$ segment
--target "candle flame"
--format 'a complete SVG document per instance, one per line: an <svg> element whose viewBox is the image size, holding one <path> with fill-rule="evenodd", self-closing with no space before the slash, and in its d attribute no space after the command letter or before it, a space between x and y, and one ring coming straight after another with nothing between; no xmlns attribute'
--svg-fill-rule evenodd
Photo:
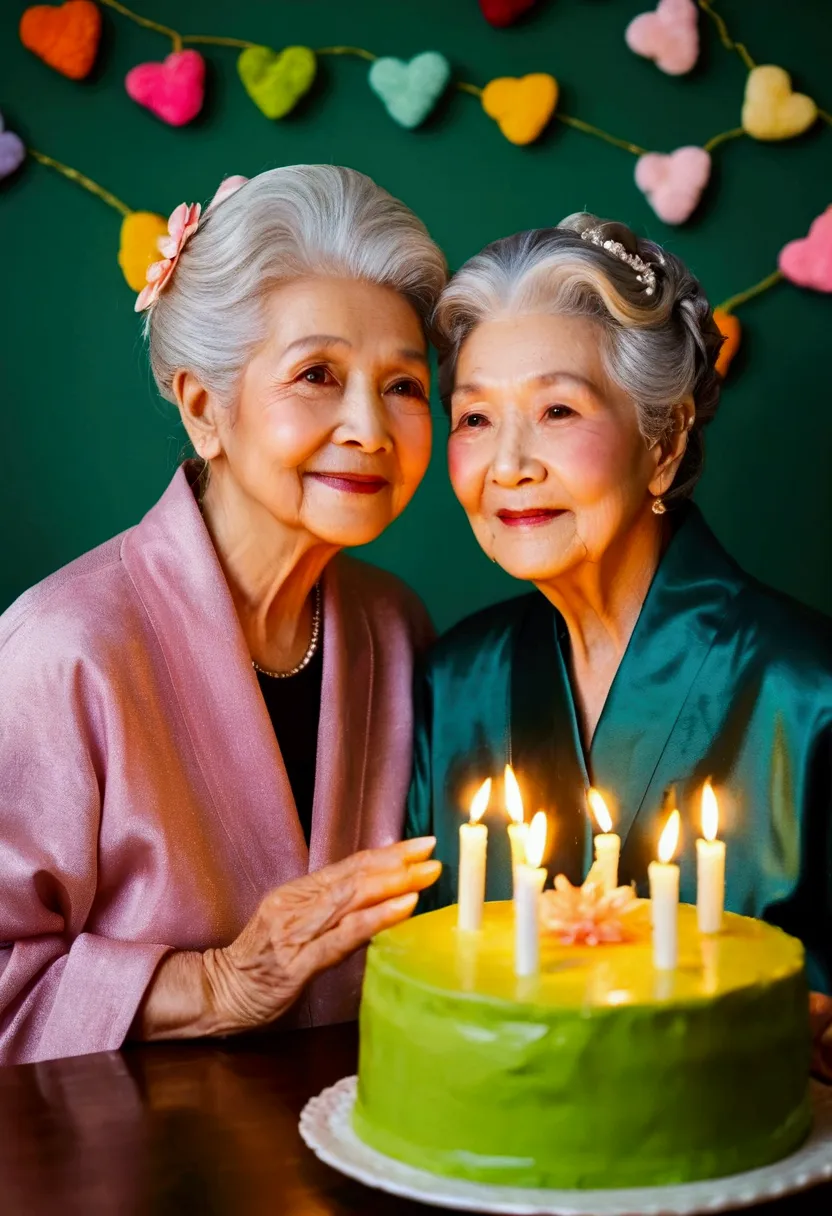
<svg viewBox="0 0 832 1216"><path fill-rule="evenodd" d="M473 798L470 809L470 823L474 824L478 823L483 816L489 804L492 785L492 778L487 778L479 788Z"/></svg>
<svg viewBox="0 0 832 1216"><path fill-rule="evenodd" d="M611 817L605 801L599 791L591 786L587 794L587 800L592 814L598 825L603 833L611 833L613 826Z"/></svg>
<svg viewBox="0 0 832 1216"><path fill-rule="evenodd" d="M679 839L680 829L680 812L675 808L671 813L659 841L658 852L660 861L666 864L671 861L676 851Z"/></svg>
<svg viewBox="0 0 832 1216"><path fill-rule="evenodd" d="M528 866L535 868L540 867L545 849L547 832L547 820L545 812L541 810L534 815L531 821L526 842L526 862Z"/></svg>
<svg viewBox="0 0 832 1216"><path fill-rule="evenodd" d="M702 805L701 818L703 837L710 842L715 840L718 832L719 820L718 802L710 780L706 780L702 793Z"/></svg>
<svg viewBox="0 0 832 1216"><path fill-rule="evenodd" d="M524 811L521 793L513 770L510 764L505 767L504 779L505 783L505 803L507 812L513 823L520 824L524 819Z"/></svg>

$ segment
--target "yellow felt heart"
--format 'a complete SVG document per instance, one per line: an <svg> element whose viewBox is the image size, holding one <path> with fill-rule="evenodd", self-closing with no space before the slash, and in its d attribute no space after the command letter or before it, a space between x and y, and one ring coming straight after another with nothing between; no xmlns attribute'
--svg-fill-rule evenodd
<svg viewBox="0 0 832 1216"><path fill-rule="evenodd" d="M537 73L518 78L506 77L494 79L483 89L481 100L484 111L496 121L503 135L513 144L524 145L533 142L541 133L553 114L557 104L559 89L556 79L549 74Z"/></svg>
<svg viewBox="0 0 832 1216"><path fill-rule="evenodd" d="M146 286L146 272L149 265L163 258L158 248L158 238L168 234L168 223L163 217L157 214L144 211L129 213L124 219L121 228L120 245L118 255L118 262L126 281L133 291L139 292Z"/></svg>
<svg viewBox="0 0 832 1216"><path fill-rule="evenodd" d="M748 75L742 112L742 126L749 135L759 140L774 141L792 138L806 131L817 120L818 110L816 103L808 96L793 92L790 75L782 68L770 64L754 68Z"/></svg>

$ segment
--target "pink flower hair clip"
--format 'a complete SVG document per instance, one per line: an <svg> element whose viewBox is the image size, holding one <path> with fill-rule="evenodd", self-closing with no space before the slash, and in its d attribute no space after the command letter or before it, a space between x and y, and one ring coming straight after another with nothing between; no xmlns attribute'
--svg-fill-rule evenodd
<svg viewBox="0 0 832 1216"><path fill-rule="evenodd" d="M187 243L197 230L202 212L201 205L181 203L168 218L168 235L158 238L157 247L163 256L161 260L151 263L146 272L146 285L139 294L135 303L135 312L143 312L152 306L171 279L180 256ZM225 179L220 186L206 209L206 213L237 191L249 179L237 175Z"/></svg>

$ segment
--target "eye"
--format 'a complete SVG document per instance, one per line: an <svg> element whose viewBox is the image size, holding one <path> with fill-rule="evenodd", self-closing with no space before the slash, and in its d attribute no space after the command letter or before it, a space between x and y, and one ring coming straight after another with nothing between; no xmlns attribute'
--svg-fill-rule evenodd
<svg viewBox="0 0 832 1216"><path fill-rule="evenodd" d="M304 382L315 385L328 386L335 384L336 380L328 368L323 365L316 365L307 369L301 374L301 378Z"/></svg>
<svg viewBox="0 0 832 1216"><path fill-rule="evenodd" d="M568 417L574 415L574 410L567 406L562 404L558 404L547 407L544 417L548 420L560 420Z"/></svg>
<svg viewBox="0 0 832 1216"><path fill-rule="evenodd" d="M488 418L482 413L473 412L464 416L458 423L458 429L481 429L488 425Z"/></svg>
<svg viewBox="0 0 832 1216"><path fill-rule="evenodd" d="M420 383L413 379L407 378L395 382L387 391L396 396L405 397L412 397L424 399L426 395L425 391Z"/></svg>

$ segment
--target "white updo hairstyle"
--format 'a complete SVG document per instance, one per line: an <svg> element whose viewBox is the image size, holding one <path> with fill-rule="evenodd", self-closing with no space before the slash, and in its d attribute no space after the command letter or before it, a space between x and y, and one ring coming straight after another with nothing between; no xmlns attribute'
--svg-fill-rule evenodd
<svg viewBox="0 0 832 1216"><path fill-rule="evenodd" d="M420 220L406 206L358 171L329 165L299 165L278 168L259 174L205 213L181 255L171 280L145 316L152 370L161 396L174 403L172 381L177 370L188 369L225 404L233 404L243 370L268 333L264 303L270 292L283 283L314 274L353 278L393 288L411 304L426 329L447 275L446 260Z"/></svg>
<svg viewBox="0 0 832 1216"><path fill-rule="evenodd" d="M675 408L691 397L696 411L685 452L670 491L662 497L668 506L690 496L702 470L704 457L703 427L716 415L722 381L714 366L722 341L703 288L682 262L650 240L639 240L625 225L603 221L587 213L575 213L557 227L520 233L493 243L471 259L456 273L442 294L434 319L440 350L440 393L447 410L452 391L457 359L463 342L477 325L496 316L537 312L588 317L598 322L604 336L602 354L607 375L635 402L640 430L649 445L666 438L675 427ZM655 287L650 294L634 268L603 247L603 241L621 242L628 254L639 256L655 273ZM582 239L581 233L591 230L601 244Z"/></svg>

